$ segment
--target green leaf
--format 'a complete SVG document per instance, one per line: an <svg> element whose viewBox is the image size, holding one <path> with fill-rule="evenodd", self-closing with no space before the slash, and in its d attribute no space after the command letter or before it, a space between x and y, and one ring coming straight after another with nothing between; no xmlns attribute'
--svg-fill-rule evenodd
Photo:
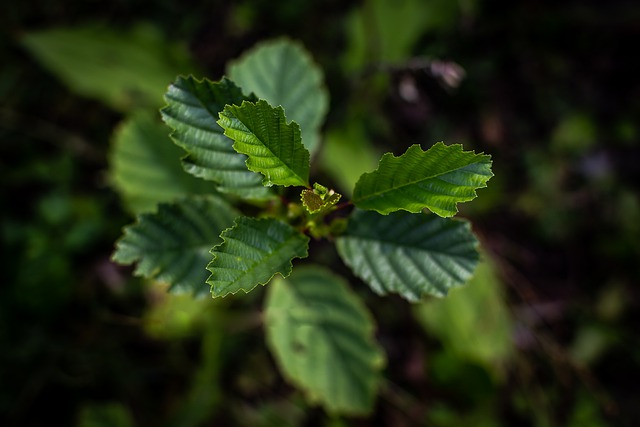
<svg viewBox="0 0 640 427"><path fill-rule="evenodd" d="M426 2L422 0L404 0L400 2L385 0L369 0L353 11L346 19L345 28L346 44L342 55L345 71L355 72L370 64L389 63L393 64L417 59L414 56L416 43L427 35L433 37L439 32L451 31L459 21L460 16L469 12L467 4L445 0L433 0Z"/></svg>
<svg viewBox="0 0 640 427"><path fill-rule="evenodd" d="M349 221L346 234L337 239L337 248L341 257L348 266L378 294L397 293L413 303L426 295L445 296L450 288L464 284L471 276L480 258L476 249L478 243L467 221L444 219L432 214L412 214L405 212L397 212L384 216L374 212L355 211Z"/></svg>
<svg viewBox="0 0 640 427"><path fill-rule="evenodd" d="M263 185L270 186L274 184L286 186L309 186L310 154L301 142L299 125L295 122L287 123L283 108L270 106L266 101L260 100L256 103L244 101L241 106L227 105L221 113L218 123L224 130L224 135L234 140L233 148L237 151L248 156L246 164L249 170L260 173L264 175Z"/></svg>
<svg viewBox="0 0 640 427"><path fill-rule="evenodd" d="M503 286L488 262L480 262L474 275L466 286L452 290L445 300L429 300L415 306L415 316L426 329L441 340L445 348L457 355L481 364L493 370L497 370L513 350L511 335L513 327L505 299Z"/></svg>
<svg viewBox="0 0 640 427"><path fill-rule="evenodd" d="M204 294L207 290L205 285L208 274L205 267L210 257L208 253L211 246L220 242L220 233L233 224L233 219L240 214L222 200L213 196L193 196L172 204L159 204L157 213L140 215L136 223L124 228L124 234L117 243L112 259L121 264L138 263L133 274L169 283L171 291L188 291L198 294Z"/></svg>
<svg viewBox="0 0 640 427"><path fill-rule="evenodd" d="M372 410L380 379L380 371L385 363L381 348L374 341L374 323L365 306L341 278L324 269L317 267L303 267L298 269L287 279L277 279L270 285L266 301L265 319L267 340L283 375L291 382L305 391L310 401L321 403L330 413L353 414L366 414Z"/></svg>
<svg viewBox="0 0 640 427"><path fill-rule="evenodd" d="M343 125L332 125L325 134L323 145L318 157L321 169L331 176L338 186L339 192L351 198L354 186L362 174L373 169L377 166L382 153L370 143L371 137L366 133L365 126L369 118L354 114L350 114Z"/></svg>
<svg viewBox="0 0 640 427"><path fill-rule="evenodd" d="M222 297L243 290L246 294L259 284L266 285L276 273L280 273L283 277L287 277L291 272L293 258L305 258L308 254L308 246L309 238L287 224L272 218L257 219L246 217L239 217L232 228L225 230L222 234L223 243L211 249L213 259L206 268L212 273L207 282L211 287L212 297Z"/></svg>
<svg viewBox="0 0 640 427"><path fill-rule="evenodd" d="M169 202L186 195L211 193L215 191L214 184L191 176L184 171L179 160L182 150L171 141L167 134L167 127L153 118L150 114L140 112L130 117L120 124L113 135L110 153L110 166L111 182L120 194L129 210L136 214L153 211L159 202Z"/></svg>
<svg viewBox="0 0 640 427"><path fill-rule="evenodd" d="M355 186L352 202L361 209L374 210L383 214L401 210L417 213L427 208L441 217L452 217L457 211L456 203L473 200L476 196L476 189L485 187L488 180L492 177L490 156L463 151L460 144L447 146L439 142L425 152L417 145L412 145L400 158L388 153L384 155L376 171L363 174Z"/></svg>
<svg viewBox="0 0 640 427"><path fill-rule="evenodd" d="M97 99L120 111L128 111L141 107L157 108L161 106L161 97L167 85L179 72L194 71L185 48L168 43L157 29L150 26L140 25L130 31L115 31L111 29L96 27L60 28L28 33L22 39L22 43L41 63L58 77L72 90L81 95Z"/></svg>
<svg viewBox="0 0 640 427"><path fill-rule="evenodd" d="M312 214L328 209L335 205L341 198L341 194L337 193L333 190L331 190L317 183L314 183L313 190L307 189L302 190L301 195L301 202L307 211Z"/></svg>
<svg viewBox="0 0 640 427"><path fill-rule="evenodd" d="M126 405L120 402L107 402L105 403L97 403L85 404L80 407L78 411L76 427L134 427L136 424L132 415Z"/></svg>
<svg viewBox="0 0 640 427"><path fill-rule="evenodd" d="M186 171L198 177L218 183L218 190L251 199L267 199L273 194L261 184L261 175L248 171L245 164L247 157L233 150L233 142L223 134L223 129L217 124L218 116L226 104L240 104L243 100L252 99L243 95L240 89L231 81L223 79L219 82L212 82L206 79L198 80L192 77L178 77L165 94L167 106L161 110L163 119L174 131L170 135L174 142L188 153L183 160L183 166Z"/></svg>
<svg viewBox="0 0 640 427"><path fill-rule="evenodd" d="M320 129L328 108L328 93L324 86L322 72L302 46L287 39L281 39L261 43L228 67L228 76L246 91L255 93L259 98L264 99L272 105L281 105L285 110L290 120L296 121L300 125L302 132L302 141L307 149L313 153L318 146Z"/></svg>

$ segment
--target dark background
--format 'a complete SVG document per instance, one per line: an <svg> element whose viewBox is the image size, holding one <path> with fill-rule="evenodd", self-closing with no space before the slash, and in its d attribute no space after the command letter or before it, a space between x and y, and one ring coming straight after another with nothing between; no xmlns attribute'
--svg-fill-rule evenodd
<svg viewBox="0 0 640 427"><path fill-rule="evenodd" d="M413 26L375 12L384 9L385 1L124 1L31 1L2 4L0 22L0 155L2 219L2 284L0 288L0 424L9 426L64 425L146 425L455 426L634 426L640 424L640 309L640 91L637 55L640 15L637 2L565 1L405 1L397 3L415 9ZM155 29L164 41L181 44L200 74L217 80L224 72L225 64L259 41L284 34L303 43L324 71L332 104L324 127L329 132L357 122L374 150L400 152L413 143L429 144L441 140L493 155L495 176L464 213L471 221L505 291L514 351L501 362L501 375L465 357L449 358L441 337L421 327L403 300L365 296L379 326L379 338L388 355L387 385L370 418L336 418L308 405L280 377L265 347L260 324L247 315L260 309L255 300L230 303L243 316L226 322L225 333L217 332L208 306L181 301L201 316L173 324L162 309L163 294L131 276L131 271L108 261L122 226L133 221L108 183L108 160L112 131L128 112L79 94L26 47L23 39L32 32L92 24L123 35L141 23ZM457 88L415 63L416 58L456 62L466 73ZM174 325L175 330L154 329L148 317ZM364 22L364 37L357 38L357 22ZM411 87L413 98L402 94L403 84ZM393 39L408 32L406 41Z"/></svg>

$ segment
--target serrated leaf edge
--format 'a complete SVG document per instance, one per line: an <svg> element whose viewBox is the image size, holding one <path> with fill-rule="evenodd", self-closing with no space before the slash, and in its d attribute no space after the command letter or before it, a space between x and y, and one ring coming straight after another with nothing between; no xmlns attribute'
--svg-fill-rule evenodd
<svg viewBox="0 0 640 427"><path fill-rule="evenodd" d="M224 130L223 134L233 142L232 148L238 153L247 157L245 164L248 170L260 174L264 176L263 185L268 187L274 184L268 176L264 174L260 168L254 168L250 163L250 159L252 155L239 151L236 141L227 134L227 129L220 124L221 120L230 118L224 113L226 112L245 126L246 126L228 107L229 103L222 111L218 113L219 119L215 122ZM298 134L300 138L299 144L307 154L307 162L310 162L311 154L302 141L302 137L300 125L296 121L292 120L288 121L286 115L284 108L280 105L275 107L263 99L259 99L255 102L244 100L240 106L233 104L239 108L243 108L246 103L256 107L261 103L265 104L278 112L279 117L281 115L284 120L285 125L293 128L293 132ZM307 170L307 177L301 176L290 167L281 161L281 162L291 173L291 175L298 179L300 183L299 186L310 188L309 181L309 176L310 164ZM275 159L279 157L269 148L263 144ZM287 185L281 184L275 184L285 186L296 186L292 184Z"/></svg>
<svg viewBox="0 0 640 427"><path fill-rule="evenodd" d="M461 154L472 154L474 157L488 160L489 167L491 168L493 162L490 155L483 152L477 153L472 150L468 151L464 151L462 144L454 144L448 145L441 141L436 143L427 150L423 150L420 144L412 144L403 154L396 156L392 153L385 153L380 160L377 167L374 171L363 173L355 184L354 189L358 187L361 181L367 177L372 175L378 173L381 166L391 160L401 159L405 155L411 150L419 150L423 154L429 152L432 148L440 146L459 148ZM442 215L441 213L433 211L427 206L426 209L441 217L446 218L452 217L459 212L458 205L459 203L472 200L476 198L478 189L487 187L487 183L494 175L490 169L487 180L478 187L472 188L473 198L467 200L455 202L454 207L455 211L448 215ZM369 209L361 208L367 210L373 210L383 215L387 215L392 212L402 210L413 213L420 213L424 208L419 210L412 210L404 208L392 209L383 211L376 209ZM416 184L427 179L432 179L444 174L452 172L453 170L444 173L421 178L417 180L404 184L400 187L396 187L396 189ZM367 200L376 195L382 194L384 192L373 193ZM354 197L354 204L359 204ZM484 162L474 162L471 164L480 163L486 163Z"/></svg>
<svg viewBox="0 0 640 427"><path fill-rule="evenodd" d="M292 257L288 264L288 271L284 274L281 272L276 272L269 277L269 279L263 282L258 281L254 286L247 290L240 288L235 291L230 291L222 295L213 295L213 288L211 289L212 297L215 298L223 298L229 295L234 295L241 291L247 294L255 289L258 285L265 286L277 275L279 275L285 278L289 277L293 269L293 260L297 258L302 259L308 257L308 245L309 239L305 234L299 233L306 238L307 244L305 248L305 255L300 257L296 256ZM226 232L235 228L238 224L239 217L234 221L234 225L222 231L220 236L223 242L211 248L209 252L213 257L205 269L210 270L211 274L205 283L211 286L208 281L214 276L214 272L208 268L213 263L217 256L215 252L217 248L221 247L227 243L227 239L225 235ZM274 219L276 218L262 218L264 219L251 218L260 221ZM278 220L281 223L286 225L294 229L290 225Z"/></svg>

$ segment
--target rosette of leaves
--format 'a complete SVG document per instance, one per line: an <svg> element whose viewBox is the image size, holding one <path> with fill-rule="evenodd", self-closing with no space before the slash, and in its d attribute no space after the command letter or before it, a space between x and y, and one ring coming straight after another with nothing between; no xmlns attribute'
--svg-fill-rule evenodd
<svg viewBox="0 0 640 427"><path fill-rule="evenodd" d="M117 244L113 259L122 263L138 263L136 274L174 284L174 288L199 290L207 283L214 298L252 291L260 285L267 285L269 294L265 304L267 334L271 348L285 378L302 390L309 401L333 413L365 414L373 408L384 358L373 337L374 324L370 314L343 280L316 266L295 267L299 259L309 257L309 240L327 238L335 242L341 259L377 294L397 293L413 303L429 295L445 296L450 288L462 285L471 276L478 262L477 241L467 221L451 218L457 211L457 203L471 201L492 176L490 156L462 150L462 146L437 143L425 151L417 144L398 157L385 153L375 171L363 174L355 186L352 199L345 202L339 193L319 183L310 186L312 156L300 123L287 119L287 108L247 92L226 77L217 82L179 77L168 90L162 117L172 129L171 140L185 151L182 163L185 172L209 182L216 195L194 196L161 205L157 212L143 214ZM302 49L283 46L280 40L275 51L272 44L251 52L261 58L269 52L285 52L269 60L300 65L301 71L317 75L318 71L303 51L304 59L293 59ZM265 74L259 66L242 68L242 81L264 82L265 87L296 87L295 80L282 82L282 74ZM324 107L318 103L308 103L312 115L324 115ZM243 211L255 212L261 207L266 209L255 218ZM295 100L303 104L307 94L297 93ZM340 370L339 376L329 372L331 365ZM192 208L193 199L200 200L197 210ZM261 93L258 87L251 87L252 92Z"/></svg>

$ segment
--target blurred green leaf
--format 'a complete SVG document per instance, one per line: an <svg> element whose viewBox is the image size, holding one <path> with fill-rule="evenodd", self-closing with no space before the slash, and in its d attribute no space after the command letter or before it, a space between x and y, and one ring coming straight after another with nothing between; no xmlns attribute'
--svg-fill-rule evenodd
<svg viewBox="0 0 640 427"><path fill-rule="evenodd" d="M152 304L145 313L143 319L145 331L151 336L167 340L184 338L194 334L196 327L203 323L205 316L210 315L210 302L208 299L196 298L188 294L184 294L166 293L166 287L153 283L149 292L152 296Z"/></svg>
<svg viewBox="0 0 640 427"><path fill-rule="evenodd" d="M433 0L429 1L415 0L367 0L351 15L348 27L348 48L343 58L345 66L348 70L356 70L360 69L369 62L387 62L396 63L411 57L416 44L423 35L444 28L451 28L457 24L460 11L466 2L454 2L446 0Z"/></svg>
<svg viewBox="0 0 640 427"><path fill-rule="evenodd" d="M141 107L161 107L162 95L168 85L177 74L194 70L185 49L167 41L151 26L140 26L127 32L95 27L57 28L28 33L23 36L22 43L36 59L57 76L72 90L81 95L97 99L120 111L128 111Z"/></svg>
<svg viewBox="0 0 640 427"><path fill-rule="evenodd" d="M316 267L300 267L287 279L276 279L269 288L266 304L265 322L268 342L285 377L304 390L311 401L320 403L331 413L354 414L366 414L372 410L380 378L380 371L384 363L383 353L374 340L374 323L366 308L342 279L327 270Z"/></svg>
<svg viewBox="0 0 640 427"><path fill-rule="evenodd" d="M320 154L320 161L323 167L337 182L340 186L340 193L350 196L356 183L362 174L375 168L381 156L367 139L362 124L362 120L354 120L342 128L333 128L326 133L323 148Z"/></svg>
<svg viewBox="0 0 640 427"><path fill-rule="evenodd" d="M169 202L189 194L202 194L215 192L214 184L187 174L183 169L179 159L184 152L172 142L168 136L168 128L149 114L141 111L123 121L113 134L110 156L110 165L111 181L130 211L136 214L153 211L159 202Z"/></svg>
<svg viewBox="0 0 640 427"><path fill-rule="evenodd" d="M569 350L572 360L578 363L582 366L586 366L595 362L611 347L619 336L609 328L597 325L582 325L579 329Z"/></svg>
<svg viewBox="0 0 640 427"><path fill-rule="evenodd" d="M601 403L590 394L584 391L582 391L577 394L577 398L574 405L572 413L566 423L567 427L607 427L613 425L604 421L601 412Z"/></svg>
<svg viewBox="0 0 640 427"><path fill-rule="evenodd" d="M504 297L502 285L489 263L481 261L472 279L464 287L452 290L446 299L426 301L415 307L414 313L418 321L431 333L438 337L448 349L457 355L479 363L499 373L495 368L509 356L513 349L511 337L513 326Z"/></svg>
<svg viewBox="0 0 640 427"><path fill-rule="evenodd" d="M209 299L200 300L202 310L199 311L199 320L203 329L200 353L200 364L193 372L191 378L191 386L188 393L184 394L182 404L172 415L165 425L169 427L197 427L203 425L223 400L222 395L220 376L223 368L223 353L225 348L226 328L226 319L219 305L215 306L211 305Z"/></svg>
<svg viewBox="0 0 640 427"><path fill-rule="evenodd" d="M597 133L596 125L593 119L585 114L576 112L562 119L554 130L551 139L551 146L556 152L576 155L583 154L596 143Z"/></svg>
<svg viewBox="0 0 640 427"><path fill-rule="evenodd" d="M86 405L81 408L78 418L77 427L134 427L135 425L132 415L126 407L120 403L104 403L102 404L96 404Z"/></svg>
<svg viewBox="0 0 640 427"><path fill-rule="evenodd" d="M283 107L289 120L295 121L300 127L302 134L302 143L312 153L319 147L319 132L328 108L328 93L324 85L322 70L315 64L307 51L299 44L286 39L279 39L260 43L236 61L229 64L227 71L231 79L247 92L252 92L272 105Z"/></svg>

